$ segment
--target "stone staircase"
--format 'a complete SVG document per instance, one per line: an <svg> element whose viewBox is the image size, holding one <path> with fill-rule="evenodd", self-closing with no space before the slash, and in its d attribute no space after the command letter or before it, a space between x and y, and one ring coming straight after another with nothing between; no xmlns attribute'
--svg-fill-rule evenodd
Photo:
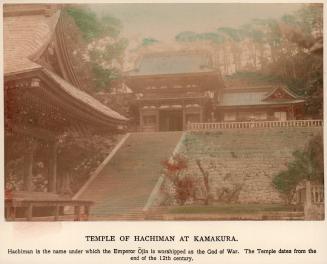
<svg viewBox="0 0 327 264"><path fill-rule="evenodd" d="M131 133L124 143L96 177L89 184L85 190L75 198L95 201L95 205L91 208L90 219L99 220L138 220L146 218L142 210L146 203L160 175L162 167L160 162L171 155L183 132L154 132L152 133Z"/></svg>

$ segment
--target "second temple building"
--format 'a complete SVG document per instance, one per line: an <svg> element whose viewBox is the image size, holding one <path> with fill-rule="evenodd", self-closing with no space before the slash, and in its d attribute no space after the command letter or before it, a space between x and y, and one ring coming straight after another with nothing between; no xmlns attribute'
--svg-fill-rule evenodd
<svg viewBox="0 0 327 264"><path fill-rule="evenodd" d="M249 85L225 81L219 70L214 67L209 53L184 51L185 52L163 52L144 55L136 64L136 68L126 74L126 84L137 95L134 104L138 113L137 121L139 131L147 132L154 131L167 131L186 130L188 123L217 122L279 121L301 119L303 115L303 108L305 100L292 92L285 86L279 84Z"/></svg>

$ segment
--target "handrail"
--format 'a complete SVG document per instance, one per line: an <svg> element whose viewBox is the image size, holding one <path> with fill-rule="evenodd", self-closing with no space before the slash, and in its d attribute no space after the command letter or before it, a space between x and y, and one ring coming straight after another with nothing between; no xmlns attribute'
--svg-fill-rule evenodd
<svg viewBox="0 0 327 264"><path fill-rule="evenodd" d="M320 204L324 203L324 186L322 185L311 185L310 192L311 190L311 202L314 204Z"/></svg>
<svg viewBox="0 0 327 264"><path fill-rule="evenodd" d="M16 212L16 208L24 208L25 212L25 216L22 217L29 221L34 221L33 208L38 207L51 207L54 209L52 213L47 215L48 219L51 215L54 221L56 221L65 216L60 217L60 209L66 206L70 206L74 208L73 213L73 221L88 220L90 208L94 203L93 201L83 200L76 200L66 199L68 200L60 199L49 199L45 200L37 199L5 199L5 210L6 208L5 215L7 220L15 221L21 218L21 217L17 217Z"/></svg>
<svg viewBox="0 0 327 264"><path fill-rule="evenodd" d="M314 184L310 183L309 185L303 186L299 188L298 187L297 193L300 197L301 196L301 193L305 192L307 193L305 194L310 196L311 197L307 197L307 199L303 201L302 202L300 198L298 201L298 203L305 202L305 203L314 204L323 204L324 202L324 186L321 184ZM310 189L306 192L306 189L308 188Z"/></svg>
<svg viewBox="0 0 327 264"><path fill-rule="evenodd" d="M195 131L204 130L228 129L242 129L261 128L284 127L319 127L323 125L323 120L288 120L286 121L262 121L240 122L229 122L207 123L189 123L187 126L187 130Z"/></svg>

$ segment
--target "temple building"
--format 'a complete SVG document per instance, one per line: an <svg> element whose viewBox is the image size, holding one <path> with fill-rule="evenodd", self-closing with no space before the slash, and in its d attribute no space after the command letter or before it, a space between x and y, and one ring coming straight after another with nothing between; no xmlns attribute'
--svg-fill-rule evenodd
<svg viewBox="0 0 327 264"><path fill-rule="evenodd" d="M163 52L144 55L136 64L136 68L126 74L125 82L137 96L133 106L137 109L138 115L137 119L139 131L162 131L185 130L188 123L254 121L282 121L303 118L303 109L305 100L292 92L285 86L278 84L271 85L263 84L251 86L241 84L230 87L229 83L223 79L219 71L213 67L210 55L204 52Z"/></svg>
<svg viewBox="0 0 327 264"><path fill-rule="evenodd" d="M126 126L127 121L125 117L105 106L88 94L79 88L80 81L73 69L63 34L65 18L60 5L34 4L6 4L4 8L4 21L3 25L4 35L4 87L5 109L5 153L6 179L12 177L7 165L23 156L24 166L22 173L22 185L11 190L21 192L10 197L18 201L29 202L27 216L29 220L32 216L31 201L35 201L35 188L33 181L35 166L35 157L36 153L42 158L48 180L45 190L49 195L37 195L37 200L53 200L58 206L59 198L50 195L58 193L58 181L64 175L57 176L57 147L61 137L65 132L69 132L86 135L113 133L123 131ZM8 211L5 216L9 216L11 208L7 207Z"/></svg>
<svg viewBox="0 0 327 264"><path fill-rule="evenodd" d="M144 55L141 59L135 69L127 73L126 80L127 85L135 93L137 98L133 104L138 110L138 115L139 131L165 131L184 130L189 122L205 122L212 119L214 98L218 91L223 88L223 84L220 72L212 67L212 62L210 57L207 53L201 52L163 52Z"/></svg>
<svg viewBox="0 0 327 264"><path fill-rule="evenodd" d="M239 88L229 88L223 89L217 99L215 114L217 117L218 121L225 122L231 122L235 121L239 122L252 121L282 121L300 119L303 117L303 108L305 100L293 93L283 85L269 85L267 86L262 86Z"/></svg>

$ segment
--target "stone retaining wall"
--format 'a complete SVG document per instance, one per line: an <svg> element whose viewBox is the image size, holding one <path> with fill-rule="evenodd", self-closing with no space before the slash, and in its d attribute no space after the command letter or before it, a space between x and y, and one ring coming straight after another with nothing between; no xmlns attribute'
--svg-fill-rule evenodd
<svg viewBox="0 0 327 264"><path fill-rule="evenodd" d="M281 171L286 169L288 164L293 158L292 153L296 150L303 149L312 136L322 132L322 127L298 127L294 128L275 128L241 129L226 129L218 131L202 132L188 132L179 153L183 155L189 160L188 165L187 173L192 175L199 179L199 188L197 196L200 198L204 191L204 187L201 179L202 175L196 163L197 159L201 161L202 166L205 171L209 172L210 192L213 199L221 201L244 203L278 203L283 201L279 193L272 184L273 177Z"/></svg>

